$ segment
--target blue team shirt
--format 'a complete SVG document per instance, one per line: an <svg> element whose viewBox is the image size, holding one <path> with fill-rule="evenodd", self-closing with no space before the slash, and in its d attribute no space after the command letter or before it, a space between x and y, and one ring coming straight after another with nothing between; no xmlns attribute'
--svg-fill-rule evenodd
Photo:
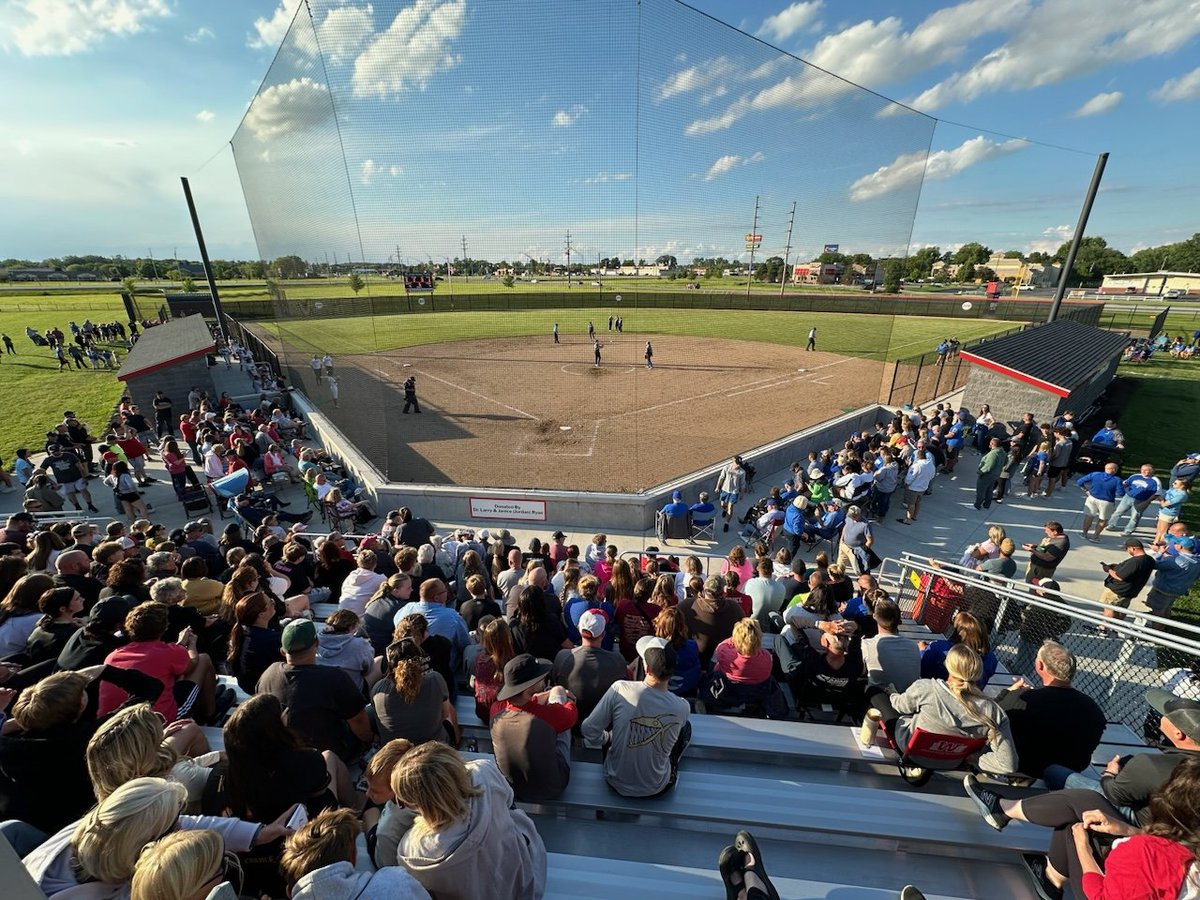
<svg viewBox="0 0 1200 900"><path fill-rule="evenodd" d="M675 501L667 504L662 508L661 512L666 515L677 517L684 517L689 511L689 506L681 501Z"/></svg>
<svg viewBox="0 0 1200 900"><path fill-rule="evenodd" d="M1155 565L1156 572L1153 587L1163 593L1173 596L1180 596L1187 593L1200 576L1200 557L1183 553L1169 553L1158 558Z"/></svg>
<svg viewBox="0 0 1200 900"><path fill-rule="evenodd" d="M1102 428L1092 437L1092 442L1113 446L1117 444L1116 434L1112 429L1106 428Z"/></svg>
<svg viewBox="0 0 1200 900"><path fill-rule="evenodd" d="M1087 489L1089 496L1102 501L1113 502L1118 498L1124 496L1124 486L1119 476L1109 474L1101 471L1088 474L1078 479L1076 484L1081 487Z"/></svg>
<svg viewBox="0 0 1200 900"><path fill-rule="evenodd" d="M694 525L706 525L714 518L716 509L714 505L709 502L693 504L690 508Z"/></svg>
<svg viewBox="0 0 1200 900"><path fill-rule="evenodd" d="M1139 504L1149 500L1161 492L1161 485L1155 476L1144 476L1139 473L1131 476L1124 481L1124 492L1133 500Z"/></svg>
<svg viewBox="0 0 1200 900"><path fill-rule="evenodd" d="M1188 496L1188 492L1177 488L1170 488L1164 493L1161 502L1160 515L1178 517L1181 513L1182 507Z"/></svg>

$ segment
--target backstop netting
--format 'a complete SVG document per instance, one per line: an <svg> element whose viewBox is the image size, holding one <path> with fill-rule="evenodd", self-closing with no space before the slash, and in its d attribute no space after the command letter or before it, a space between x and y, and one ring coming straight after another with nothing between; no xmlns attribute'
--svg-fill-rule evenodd
<svg viewBox="0 0 1200 900"><path fill-rule="evenodd" d="M936 121L822 70L675 0L505 0L379 0L371 4L303 3L231 143L257 243L272 279L270 300L227 306L272 345L287 373L392 480L488 484L511 487L634 491L871 402L894 380L884 363L935 346L949 326L910 318L897 330L902 301L873 298L862 291L884 279L885 260L907 255ZM986 307L946 297L926 313L965 320L964 341L984 335ZM414 376L422 414L403 415L405 381ZM332 355L338 400L311 361ZM838 286L861 288L852 300ZM804 349L816 327L816 351Z"/></svg>

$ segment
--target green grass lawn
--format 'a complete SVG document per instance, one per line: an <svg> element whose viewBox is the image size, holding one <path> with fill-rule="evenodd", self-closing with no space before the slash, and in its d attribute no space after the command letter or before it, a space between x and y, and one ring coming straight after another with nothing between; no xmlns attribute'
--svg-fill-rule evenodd
<svg viewBox="0 0 1200 900"><path fill-rule="evenodd" d="M1200 394L1200 360L1182 361L1162 354L1143 364L1121 366L1118 375L1136 380L1137 388L1119 423L1127 441L1126 459L1133 465L1148 462L1154 465L1160 478L1165 480L1171 468L1182 455L1200 447L1200 419L1195 414L1195 403ZM1172 615L1200 625L1200 584L1189 595L1176 603ZM1184 519L1195 532L1200 525L1200 486L1193 490L1184 510ZM1153 506L1147 517L1152 518Z"/></svg>
<svg viewBox="0 0 1200 900"><path fill-rule="evenodd" d="M81 323L90 317L94 321L125 321L125 312L118 295L67 295L50 298L0 298L0 331L12 337L17 354L0 357L0 375L4 380L4 397L0 407L0 457L10 470L15 450L23 445L40 453L46 431L59 421L64 410L71 409L96 431L104 424L120 395L121 387L111 371L72 370L60 374L54 355L48 348L35 346L23 332L27 325L41 331L56 325L68 334L68 321Z"/></svg>
<svg viewBox="0 0 1200 900"><path fill-rule="evenodd" d="M891 360L929 351L944 337L953 336L965 342L1014 327L1014 323L999 321L813 313L714 310L616 309L611 311L625 315L625 334L730 338L803 347L810 326L818 327L818 349L841 354ZM454 312L261 322L257 324L303 354L318 350L335 354L379 352L412 346L482 337L536 337L549 341L552 324L557 320L564 338L586 337L586 322L592 319L602 336L606 334L608 310L547 310L515 312Z"/></svg>

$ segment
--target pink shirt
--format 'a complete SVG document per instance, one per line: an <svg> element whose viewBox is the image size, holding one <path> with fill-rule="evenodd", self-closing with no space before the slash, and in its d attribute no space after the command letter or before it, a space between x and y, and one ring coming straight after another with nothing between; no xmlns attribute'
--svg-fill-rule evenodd
<svg viewBox="0 0 1200 900"><path fill-rule="evenodd" d="M110 653L104 663L118 668L135 670L163 682L163 691L153 706L154 710L162 714L168 723L177 719L178 710L174 695L174 683L190 666L190 655L184 646L158 641L133 642ZM126 692L105 681L100 684L98 716L103 717L117 709L128 698Z"/></svg>
<svg viewBox="0 0 1200 900"><path fill-rule="evenodd" d="M745 585L748 580L755 576L755 571L754 564L748 558L741 566L733 567L727 558L723 563L721 569L722 576L731 569L738 573L739 579L739 589Z"/></svg>
<svg viewBox="0 0 1200 900"><path fill-rule="evenodd" d="M715 654L715 668L733 682L752 685L764 682L772 675L772 656L766 649L761 649L754 655L749 657L740 655L731 638L723 641L717 646Z"/></svg>

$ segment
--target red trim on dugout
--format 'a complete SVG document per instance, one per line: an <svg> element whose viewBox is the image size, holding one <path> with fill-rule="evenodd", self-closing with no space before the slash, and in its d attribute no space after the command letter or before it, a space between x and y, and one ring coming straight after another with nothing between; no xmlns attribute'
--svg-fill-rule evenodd
<svg viewBox="0 0 1200 900"><path fill-rule="evenodd" d="M1006 376L1010 377L1034 387L1062 397L1070 396L1070 391L1062 387L1026 374L988 359L977 356L967 351L961 351L960 356L969 361Z"/></svg>
<svg viewBox="0 0 1200 900"><path fill-rule="evenodd" d="M211 353L215 345L206 348L198 350L163 362L152 366L126 373L118 374L117 379L122 381L126 381L132 377L140 377L168 367L177 363L196 358Z"/></svg>

